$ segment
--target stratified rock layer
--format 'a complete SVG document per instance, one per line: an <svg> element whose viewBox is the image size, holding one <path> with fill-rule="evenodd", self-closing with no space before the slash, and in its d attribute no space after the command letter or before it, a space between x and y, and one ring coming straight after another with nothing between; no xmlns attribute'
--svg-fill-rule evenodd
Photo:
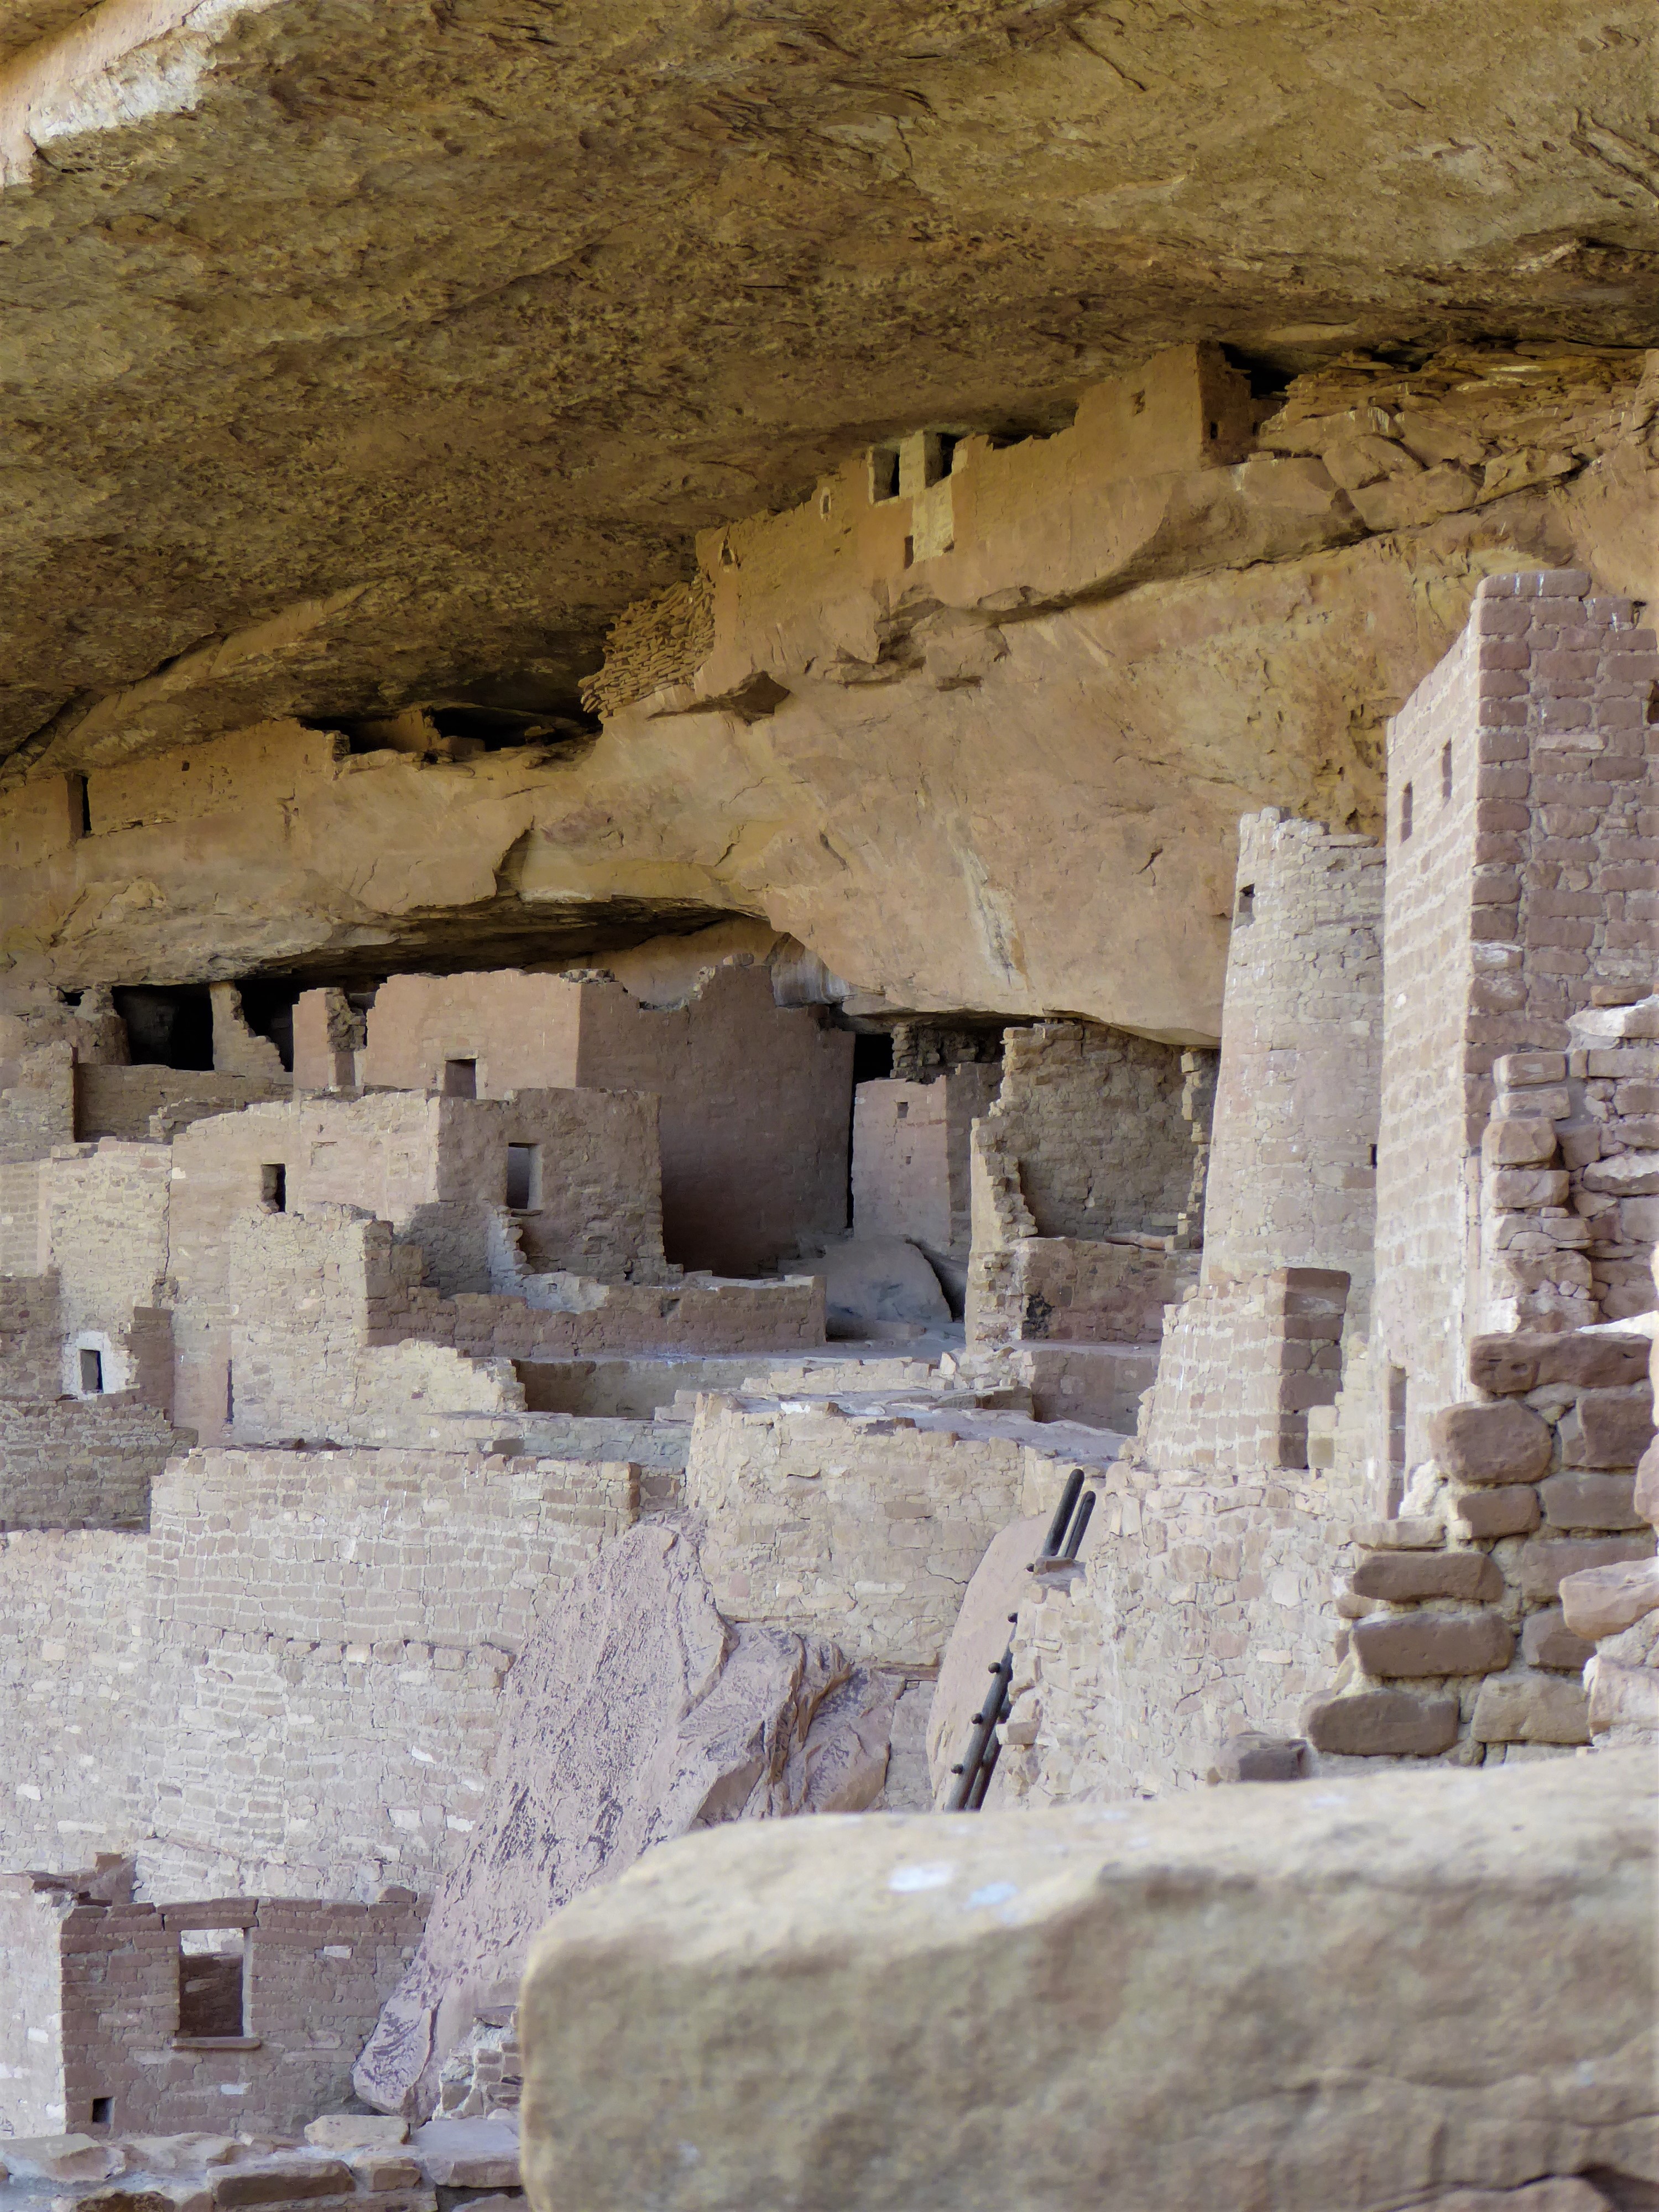
<svg viewBox="0 0 1659 2212"><path fill-rule="evenodd" d="M523 1991L525 2179L537 2212L765 2206L768 2212L1216 2211L1356 2212L1436 2203L1461 2189L1516 2189L1551 2175L1609 2179L1659 2172L1654 2033L1654 1778L1650 1759L1617 1753L1481 1775L1448 1771L1344 1784L1244 1785L1168 1806L1113 1805L1076 1813L814 1822L678 1844L557 1918L536 1943Z"/></svg>

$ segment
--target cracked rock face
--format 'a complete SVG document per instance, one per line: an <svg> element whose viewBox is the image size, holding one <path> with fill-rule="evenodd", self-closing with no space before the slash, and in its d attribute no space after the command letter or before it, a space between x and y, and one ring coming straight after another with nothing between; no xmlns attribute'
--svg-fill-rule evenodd
<svg viewBox="0 0 1659 2212"><path fill-rule="evenodd" d="M769 921L896 1006L1083 1012L1175 1037L1214 1035L1237 814L1266 802L1374 827L1382 722L1445 647L1480 574L1508 562L1573 561L1644 597L1652 577L1650 330L1659 148L1646 112L1645 8L1441 5L1310 22L1304 8L876 3L853 8L374 5L364 0L110 0L95 12L42 1L0 11L0 392L8 458L0 780L0 957L58 985L555 957L738 913ZM701 665L723 531L814 496L879 440L931 422L1006 436L1063 433L1091 390L1190 341L1224 343L1255 386L1229 489L1188 486L1062 590L1040 502L972 579L927 539L834 635L802 600L789 639L728 629ZM619 614L655 599L632 623L654 693L592 684ZM62 779L91 772L89 836Z"/></svg>

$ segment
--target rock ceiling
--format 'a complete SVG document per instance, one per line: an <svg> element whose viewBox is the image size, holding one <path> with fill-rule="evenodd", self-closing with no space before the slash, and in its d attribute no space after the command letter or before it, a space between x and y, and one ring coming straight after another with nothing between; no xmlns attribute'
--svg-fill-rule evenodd
<svg viewBox="0 0 1659 2212"><path fill-rule="evenodd" d="M928 420L1053 428L1085 385L1176 339L1212 337L1280 375L1351 350L1523 337L1633 345L1651 338L1659 163L1649 0L1563 8L1558 0L1438 0L1311 9L1298 0L1063 0L646 6L629 0L109 0L96 11L34 0L0 10L0 242L5 603L0 749L19 769L106 761L284 714L314 721L467 702L556 728L620 607L687 572L694 531L785 502L875 431ZM125 695L161 684L167 726L128 729Z"/></svg>

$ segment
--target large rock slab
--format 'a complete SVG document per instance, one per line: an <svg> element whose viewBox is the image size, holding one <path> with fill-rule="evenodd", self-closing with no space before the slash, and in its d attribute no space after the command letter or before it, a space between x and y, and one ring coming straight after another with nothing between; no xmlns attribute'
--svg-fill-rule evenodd
<svg viewBox="0 0 1659 2212"><path fill-rule="evenodd" d="M849 1664L835 1645L750 1624L733 1627L719 1614L690 1540L665 1525L629 1530L580 1578L509 1671L489 1808L465 1857L440 1887L417 1955L384 2011L353 2076L359 2095L380 2110L425 2119L435 2107L441 2062L483 2006L509 1996L532 1936L550 1912L592 1885L609 1882L653 1844L704 1825L819 1810L856 1810L874 1801L885 1775L892 1691Z"/></svg>
<svg viewBox="0 0 1659 2212"><path fill-rule="evenodd" d="M1516 2190L1556 2175L1656 2177L1655 1784L1651 1759L1613 1753L1480 1773L1456 1770L1036 1814L819 1821L681 1841L559 1916L535 1943L522 1996L524 2174L535 2212L706 2212L741 2204L775 2212L1385 2212L1472 2190Z"/></svg>

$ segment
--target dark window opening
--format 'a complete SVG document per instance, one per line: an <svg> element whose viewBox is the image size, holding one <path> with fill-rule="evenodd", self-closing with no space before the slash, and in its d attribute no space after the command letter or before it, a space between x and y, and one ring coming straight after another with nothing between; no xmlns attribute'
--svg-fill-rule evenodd
<svg viewBox="0 0 1659 2212"><path fill-rule="evenodd" d="M536 1208L539 1201L539 1146L509 1143L507 1148L506 1204L509 1211L529 1211Z"/></svg>
<svg viewBox="0 0 1659 2212"><path fill-rule="evenodd" d="M913 537L907 535L903 542L902 565L906 568L914 564L915 556L915 541Z"/></svg>
<svg viewBox="0 0 1659 2212"><path fill-rule="evenodd" d="M443 1096L471 1099L477 1097L477 1062L475 1059L448 1059L445 1060L442 1086Z"/></svg>
<svg viewBox="0 0 1659 2212"><path fill-rule="evenodd" d="M101 1352L94 1348L82 1347L78 1353L81 1391L84 1395L102 1395L104 1388Z"/></svg>
<svg viewBox="0 0 1659 2212"><path fill-rule="evenodd" d="M264 1164L260 1170L262 1202L274 1211L280 1212L286 1211L286 1179L285 1163Z"/></svg>
<svg viewBox="0 0 1659 2212"><path fill-rule="evenodd" d="M295 1004L299 994L299 985L289 982L271 982L257 980L240 981L237 985L243 1016L250 1029L275 1045L285 1071L293 1073L293 1022Z"/></svg>
<svg viewBox="0 0 1659 2212"><path fill-rule="evenodd" d="M1254 922L1255 887L1252 884L1239 887L1237 896L1235 917L1236 923L1242 926Z"/></svg>
<svg viewBox="0 0 1659 2212"><path fill-rule="evenodd" d="M876 447L870 450L869 462L870 477L870 497L872 504L884 503L896 499L899 489L900 459L897 447Z"/></svg>
<svg viewBox="0 0 1659 2212"><path fill-rule="evenodd" d="M1449 742L1443 746L1441 759L1441 794L1443 805L1450 800L1453 788L1453 758L1452 747Z"/></svg>
<svg viewBox="0 0 1659 2212"><path fill-rule="evenodd" d="M67 779L71 840L76 840L92 835L91 814L87 779L83 775L70 775Z"/></svg>
<svg viewBox="0 0 1659 2212"><path fill-rule="evenodd" d="M234 1371L231 1363L227 1363L225 1393L225 1421L228 1426L234 1423Z"/></svg>
<svg viewBox="0 0 1659 2212"><path fill-rule="evenodd" d="M90 2112L90 2124L97 2126L112 2124L113 2098L109 2095L95 2095L91 2099Z"/></svg>
<svg viewBox="0 0 1659 2212"><path fill-rule="evenodd" d="M854 1032L853 1074L854 1085L869 1080L890 1078L893 1072L893 1039L890 1030Z"/></svg>
<svg viewBox="0 0 1659 2212"><path fill-rule="evenodd" d="M1213 441L1218 439L1220 428L1218 422L1212 421L1207 426L1209 441Z"/></svg>
<svg viewBox="0 0 1659 2212"><path fill-rule="evenodd" d="M1400 816L1400 839L1402 843L1409 840L1413 832L1413 786L1408 781L1404 787L1401 795Z"/></svg>
<svg viewBox="0 0 1659 2212"><path fill-rule="evenodd" d="M829 518L832 512L832 495L827 491L821 495L819 503L820 514L824 518Z"/></svg>
<svg viewBox="0 0 1659 2212"><path fill-rule="evenodd" d="M952 473L956 451L962 440L957 434L927 433L924 441L924 484L930 486L946 478Z"/></svg>
<svg viewBox="0 0 1659 2212"><path fill-rule="evenodd" d="M182 1937L179 1966L179 2035L214 2039L240 2038L244 2033L244 1954L242 1932L239 1929L186 1930Z"/></svg>
<svg viewBox="0 0 1659 2212"><path fill-rule="evenodd" d="M116 987L112 994L115 1006L126 1025L131 1063L168 1066L177 1071L207 1072L214 1066L211 1002L205 985Z"/></svg>
<svg viewBox="0 0 1659 2212"><path fill-rule="evenodd" d="M1373 1170L1376 1168L1378 1157L1377 1146L1373 1142L1369 1147L1369 1164Z"/></svg>
<svg viewBox="0 0 1659 2212"><path fill-rule="evenodd" d="M896 1120L902 1121L908 1120L908 1101L902 1100L896 1103Z"/></svg>

